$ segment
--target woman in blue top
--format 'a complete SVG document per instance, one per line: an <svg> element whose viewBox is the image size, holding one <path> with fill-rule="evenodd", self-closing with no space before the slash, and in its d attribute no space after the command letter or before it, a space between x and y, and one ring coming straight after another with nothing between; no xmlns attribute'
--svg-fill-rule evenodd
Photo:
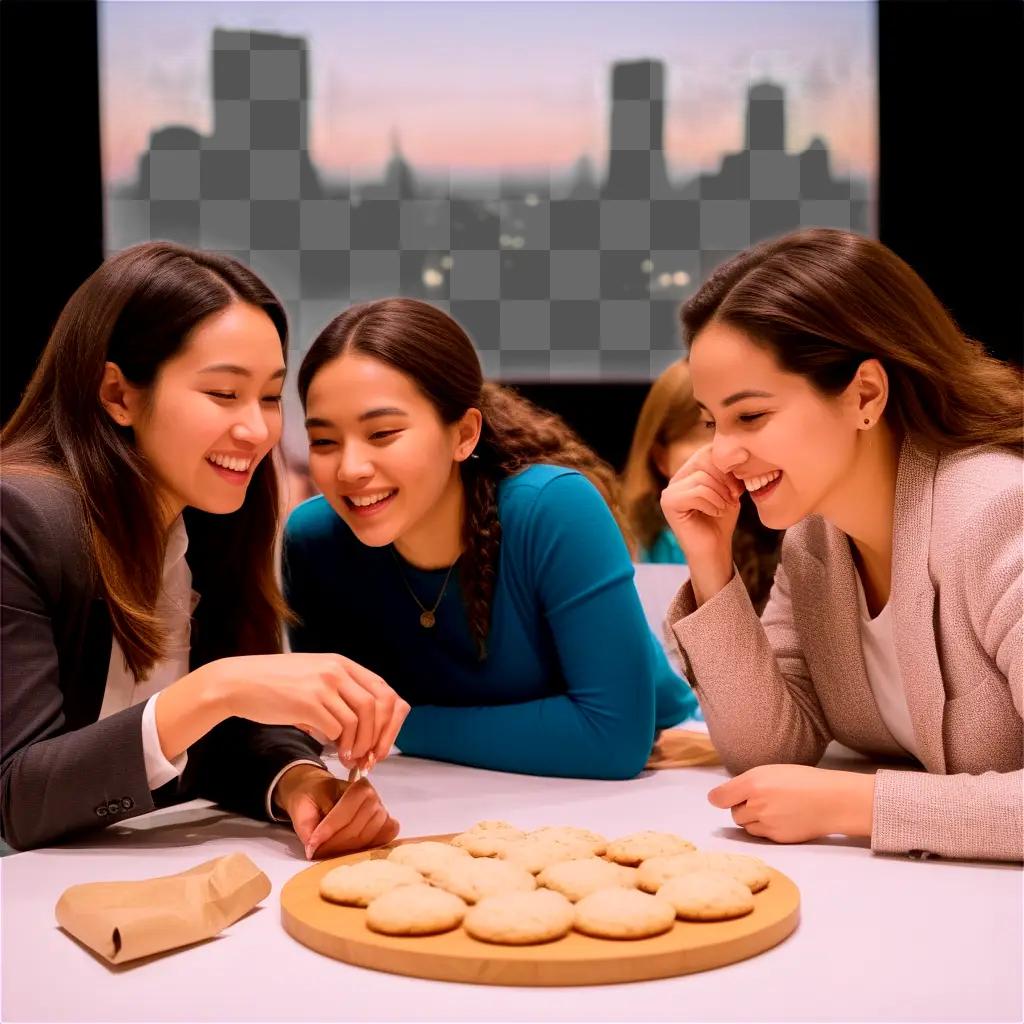
<svg viewBox="0 0 1024 1024"><path fill-rule="evenodd" d="M285 537L285 593L299 620L290 633L294 651L338 651L381 674L413 707L396 741L403 753L498 770L556 776L625 779L644 769L656 731L691 717L698 705L690 688L671 668L643 615L626 546L612 510L615 476L561 421L499 386L484 382L473 345L455 320L425 302L391 298L353 307L333 320L312 345L300 369L299 386L309 434L311 474L323 494L300 505L289 519Z"/></svg>

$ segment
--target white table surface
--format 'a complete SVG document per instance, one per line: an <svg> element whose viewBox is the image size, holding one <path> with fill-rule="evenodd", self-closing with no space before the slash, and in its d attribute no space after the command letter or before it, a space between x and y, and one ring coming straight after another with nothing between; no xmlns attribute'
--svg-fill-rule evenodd
<svg viewBox="0 0 1024 1024"><path fill-rule="evenodd" d="M748 837L706 801L706 791L725 775L719 767L649 773L628 782L556 780L489 772L395 756L375 768L374 781L408 836L458 832L480 818L504 818L527 827L571 823L613 835L646 828L676 830L701 846L757 853L794 880L802 892L802 918L796 932L775 949L750 960L701 974L627 985L539 989L452 984L379 973L331 960L298 944L281 927L279 897L283 884L306 865L296 840L284 828L235 817L200 802L151 813L67 846L13 855L0 860L2 891L2 1021L683 1021L1019 1021L1022 1013L1022 873L1017 866L875 857L862 841L834 839L800 846L778 846ZM257 910L205 943L128 965L109 967L58 929L52 908L64 888L80 882L142 878L174 873L231 851L244 851L269 875L274 891Z"/></svg>
<svg viewBox="0 0 1024 1024"><path fill-rule="evenodd" d="M627 783L548 779L489 772L395 756L374 769L374 781L407 837L460 831L480 818L504 818L528 828L554 823L586 826L611 836L641 829L676 830L701 846L756 853L792 878L802 891L802 917L796 932L778 947L750 960L701 974L627 985L549 989L500 988L427 981L351 967L308 950L285 933L280 923L279 891L288 879L307 866L297 841L286 829L234 816L198 801L131 820L73 844L0 858L2 928L0 1020L13 1021L851 1021L1021 1021L1022 1012L1022 873L1018 866L872 856L866 841L837 838L800 846L779 846L749 837L706 801L706 792L726 775L720 767L649 773ZM135 879L174 873L235 850L247 853L270 877L274 890L261 907L205 944L112 968L61 932L52 911L63 889L87 881ZM655 628L687 569L675 566L638 566L637 581L648 619ZM866 762L842 760L832 766L867 768Z"/></svg>

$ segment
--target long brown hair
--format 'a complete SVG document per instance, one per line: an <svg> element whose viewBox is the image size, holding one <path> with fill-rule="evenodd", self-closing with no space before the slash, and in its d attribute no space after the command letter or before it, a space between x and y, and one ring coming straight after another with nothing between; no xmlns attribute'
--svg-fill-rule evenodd
<svg viewBox="0 0 1024 1024"><path fill-rule="evenodd" d="M390 298L354 306L335 318L314 341L303 361L298 374L299 395L305 407L311 382L320 368L349 351L376 358L408 376L431 402L446 425L457 422L470 407L480 409L483 429L474 456L460 464L466 497L460 577L470 623L482 658L485 654L501 537L497 500L497 482L535 462L546 462L579 470L597 487L623 530L628 530L619 509L616 474L557 415L538 408L511 390L483 380L479 360L470 339L455 320L429 303L407 298Z"/></svg>
<svg viewBox="0 0 1024 1024"><path fill-rule="evenodd" d="M106 260L75 292L61 313L22 400L0 436L5 472L54 473L66 480L82 499L85 532L116 635L132 674L141 679L161 656L167 634L155 612L161 583L165 543L153 472L135 447L132 429L116 425L100 404L99 391L106 361L116 363L133 386L151 388L162 365L181 350L188 334L201 320L239 300L263 309L272 320L287 354L287 321L281 304L263 282L235 259L166 242L150 242L128 248ZM278 484L273 460L266 457L255 470L241 509L223 516L186 509L190 568L201 599L196 618L212 624L200 638L209 656L277 651L281 644L280 617L285 609L274 575L274 547L278 517Z"/></svg>
<svg viewBox="0 0 1024 1024"><path fill-rule="evenodd" d="M665 526L659 503L660 495L668 481L655 462L653 451L656 446L665 447L689 434L700 421L700 410L694 398L688 365L685 360L677 360L661 373L652 385L642 405L623 474L622 501L634 537L640 547L648 549Z"/></svg>
<svg viewBox="0 0 1024 1024"><path fill-rule="evenodd" d="M682 309L682 325L687 345L712 320L735 326L772 353L783 370L804 376L824 394L837 395L847 387L863 360L876 357L888 373L891 397L885 412L896 429L943 452L978 445L996 445L1021 454L1024 437L1024 390L1021 368L995 359L977 342L964 336L931 290L910 266L879 242L847 231L819 228L800 231L753 247L719 267Z"/></svg>

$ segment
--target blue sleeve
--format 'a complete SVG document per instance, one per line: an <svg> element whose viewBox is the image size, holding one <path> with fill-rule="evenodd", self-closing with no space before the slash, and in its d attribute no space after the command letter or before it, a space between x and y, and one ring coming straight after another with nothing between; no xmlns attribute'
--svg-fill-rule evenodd
<svg viewBox="0 0 1024 1024"><path fill-rule="evenodd" d="M306 552L305 535L310 532L314 519L305 506L299 506L291 515L285 529L282 551L282 576L284 597L295 618L288 623L287 630L290 650L294 652L328 652L338 649L338 616L328 632L317 611L327 605L320 591L318 576L314 568L317 563Z"/></svg>
<svg viewBox="0 0 1024 1024"><path fill-rule="evenodd" d="M651 750L656 720L657 651L634 586L631 560L615 521L597 490L581 475L568 472L550 479L538 491L522 488L515 498L534 501L506 527L503 515L504 558L524 559L520 574L549 625L568 692L519 704L483 707L417 706L411 711L397 741L404 753L510 772L556 776L613 779L631 778L642 770ZM686 684L672 674L684 691Z"/></svg>

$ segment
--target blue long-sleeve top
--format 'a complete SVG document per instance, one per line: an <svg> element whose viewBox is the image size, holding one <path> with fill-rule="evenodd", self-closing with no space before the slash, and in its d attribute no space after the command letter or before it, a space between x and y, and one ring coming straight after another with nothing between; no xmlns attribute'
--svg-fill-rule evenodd
<svg viewBox="0 0 1024 1024"><path fill-rule="evenodd" d="M447 572L419 570L399 557L393 547L365 547L321 496L294 509L285 532L284 571L286 598L301 621L289 631L293 651L339 652L380 674L412 707L396 743L405 754L498 770L541 775L614 779L631 778L645 767L655 732L698 713L695 694L673 670L646 622L635 587L629 554L609 509L593 485L577 471L537 464L499 482L498 511L502 532L486 658L480 659L455 571L436 610L436 626L424 629L410 586L424 607L434 606Z"/></svg>

